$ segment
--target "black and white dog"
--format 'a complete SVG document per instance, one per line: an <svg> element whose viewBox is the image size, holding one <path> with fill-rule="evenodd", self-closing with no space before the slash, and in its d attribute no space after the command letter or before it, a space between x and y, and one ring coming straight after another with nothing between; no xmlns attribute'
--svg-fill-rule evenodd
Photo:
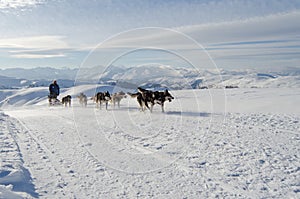
<svg viewBox="0 0 300 199"><path fill-rule="evenodd" d="M135 94L127 93L132 97L136 97L142 111L144 111L147 107L152 113L153 107L156 103L157 104L161 105L162 111L163 113L164 111L164 102L167 101L171 102L174 97L169 93L167 89L164 91L152 91L144 89L140 87L138 87L138 93L133 93ZM150 103L150 108L149 106Z"/></svg>
<svg viewBox="0 0 300 199"><path fill-rule="evenodd" d="M71 104L71 99L72 99L71 95L68 95L62 98L62 106L63 104L66 108L68 104L70 108Z"/></svg>
<svg viewBox="0 0 300 199"><path fill-rule="evenodd" d="M110 93L107 90L106 92L102 93L104 92L98 92L95 96L95 98L94 98L97 105L98 108L100 103L100 110L101 108L102 103L105 103L106 105L106 111L107 109L108 103L111 99Z"/></svg>
<svg viewBox="0 0 300 199"><path fill-rule="evenodd" d="M140 109L142 111L146 110L146 108L150 109L146 100L144 100L142 94L138 92L139 93L128 93L130 92L126 93L133 98L137 98L137 102L139 103Z"/></svg>

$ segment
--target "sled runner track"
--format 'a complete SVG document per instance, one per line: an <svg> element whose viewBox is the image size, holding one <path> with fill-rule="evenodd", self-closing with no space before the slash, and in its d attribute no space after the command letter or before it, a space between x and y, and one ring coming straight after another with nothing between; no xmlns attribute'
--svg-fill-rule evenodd
<svg viewBox="0 0 300 199"><path fill-rule="evenodd" d="M110 176L114 175L112 171L117 171L119 172L119 170L115 169L109 167L109 169L105 168L105 166L95 157L93 153L90 152L90 150L88 150L84 144L84 143L81 138L76 131L76 137L77 135L80 142L80 143L84 149L84 153L86 153L88 161L92 163L93 164L93 168L97 171L104 171L106 175ZM59 114L55 114L55 116L56 116L63 119L67 120L71 122L75 122L73 117L72 119L71 119L65 116ZM124 186L121 181L118 181L119 187L120 185L123 189L121 190L124 190ZM117 127L117 126L114 120L114 127L109 129L116 129ZM109 171L110 169L111 171Z"/></svg>
<svg viewBox="0 0 300 199"><path fill-rule="evenodd" d="M17 139L15 133L14 134L10 126L10 121L9 123L8 117L5 117L6 126L10 135L13 140L15 145L16 145L17 149L18 152L20 156L22 157L21 150L19 145L17 141ZM24 161L21 157L21 161L24 163Z"/></svg>
<svg viewBox="0 0 300 199"><path fill-rule="evenodd" d="M42 135L43 130L39 132L38 130L43 125L36 125L32 127L36 132L37 129L37 134L32 136L37 142L41 143L46 152L50 152L49 159L55 163L51 165L56 165L55 168L61 176L63 180L62 186L65 194L62 198L67 197L72 198L76 197L81 198L86 198L93 197L98 198L101 196L106 196L106 198L111 198L113 197L110 192L104 191L107 189L113 188L116 190L124 190L123 185L121 181L116 180L117 177L112 170L108 170L96 159L85 148L84 144L79 141L77 136L72 132L71 136L75 138L71 142L73 145L68 144L68 150L58 150L62 148L56 148L56 146L64 146L63 140L59 140L51 139L52 137ZM55 114L56 121L61 119L59 118L68 119L69 122L73 120L66 117ZM50 146L57 149L53 154L50 149L47 145L52 145ZM23 124L27 122L26 119L24 122L20 121L24 126L24 128L28 129L30 128ZM73 189L81 194L74 195ZM82 167L85 170L81 171ZM108 186L105 184L109 182ZM29 129L28 132L32 132ZM68 157L72 157L71 159Z"/></svg>
<svg viewBox="0 0 300 199"><path fill-rule="evenodd" d="M46 185L59 182L57 186L62 189L59 189L62 195L61 197L63 197L67 195L64 189L64 187L66 184L64 179L61 173L54 165L51 160L53 156L50 150L41 142L39 142L39 139L34 135L33 135L23 122L16 118L11 118L11 116L7 122L7 127L11 135L16 142L17 143L24 143L30 144L30 146L25 148L24 146L22 150L29 150L28 154L36 152L41 153L42 159L46 160L48 159L50 164L46 163L47 164L44 163L45 168L46 172L53 171L57 174L53 174L58 180L59 181L50 182ZM35 161L39 161L32 158L30 158L32 162L24 162L27 164L35 164ZM39 191L40 196L43 196L43 190L36 190ZM19 128L16 127L15 123L19 123ZM40 167L36 168L36 169L40 170L41 168ZM33 145L35 146L35 149L32 149ZM46 188L44 187L40 187L40 189ZM22 151L19 147L19 151L21 152ZM12 120L16 120L13 123ZM19 142L17 141L19 138ZM51 165L50 167L49 169L49 165ZM22 136L25 135L25 137ZM34 143L29 143L32 142Z"/></svg>

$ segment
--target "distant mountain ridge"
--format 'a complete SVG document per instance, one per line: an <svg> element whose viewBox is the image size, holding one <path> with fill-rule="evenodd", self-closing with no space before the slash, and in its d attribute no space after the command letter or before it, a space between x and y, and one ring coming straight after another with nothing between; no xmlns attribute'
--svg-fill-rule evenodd
<svg viewBox="0 0 300 199"><path fill-rule="evenodd" d="M294 68L289 68L285 71L273 72L259 72L252 70L234 70L214 69L198 70L191 68L184 67L180 68L156 64L151 64L138 67L128 67L111 66L107 68L98 66L90 68L74 69L65 68L59 69L47 67L42 69L42 67L30 69L15 68L13 69L4 69L0 70L0 89L9 88L32 87L48 86L53 79L57 79L61 87L70 87L74 85L91 84L102 84L115 85L126 88L133 88L138 86L142 86L146 88L155 88L159 89L168 88L176 90L184 89L223 88L249 88L253 87L262 88L289 87L300 88L300 69Z"/></svg>
<svg viewBox="0 0 300 199"><path fill-rule="evenodd" d="M28 69L20 68L16 68L0 69L0 75L9 77L18 78L23 78L29 80L46 80L61 79L65 79L74 80L75 77L78 71L78 69L61 68L61 69L54 68L48 67L38 67L36 68Z"/></svg>

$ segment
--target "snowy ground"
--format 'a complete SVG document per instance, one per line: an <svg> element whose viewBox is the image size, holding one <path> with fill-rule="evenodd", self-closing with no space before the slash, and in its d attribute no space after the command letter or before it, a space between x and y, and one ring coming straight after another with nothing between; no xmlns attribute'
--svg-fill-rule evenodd
<svg viewBox="0 0 300 199"><path fill-rule="evenodd" d="M300 144L300 109L298 104L300 100L300 89L239 89L225 90L218 89L214 90L199 90L173 91L172 93L176 99L171 103L166 103L166 113L162 114L158 105L152 114L138 111L136 100L128 98L121 102L121 109L110 107L108 111L96 109L90 100L87 108L80 108L75 98L73 108L55 107L47 108L46 101L21 107L6 106L0 116L0 198L104 198L271 198L300 198L300 192Z"/></svg>

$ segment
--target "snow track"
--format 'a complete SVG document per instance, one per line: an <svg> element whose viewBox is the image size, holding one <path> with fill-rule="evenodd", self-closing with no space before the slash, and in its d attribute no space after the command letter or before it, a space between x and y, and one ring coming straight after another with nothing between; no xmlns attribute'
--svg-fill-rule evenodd
<svg viewBox="0 0 300 199"><path fill-rule="evenodd" d="M0 198L24 198L22 197L31 198L36 197L39 195L35 192L35 188L32 182L31 174L30 173L24 164L24 160L21 151L20 143L18 139L15 131L12 131L11 127L10 118L2 113L0 113L0 145L1 149L0 158Z"/></svg>
<svg viewBox="0 0 300 199"><path fill-rule="evenodd" d="M20 143L25 143L23 147L23 152L29 156L24 159L29 163L28 167L31 168L32 176L38 176L34 178L40 196L59 198L80 198L91 197L91 193L95 196L105 194L107 186L103 183L103 179L107 178L106 183L110 181L110 173L104 170L104 168L86 151L76 135L74 127L70 122L70 118L66 119L69 115L65 116L56 115L48 118L50 126L46 125L42 117L35 118L31 116L28 118L19 118L17 121L23 125L19 131L22 132L23 136L19 136ZM50 125L56 122L54 121L64 119L63 126L57 125ZM120 186L117 182L118 190Z"/></svg>
<svg viewBox="0 0 300 199"><path fill-rule="evenodd" d="M26 155L25 159L28 164L27 167L31 168L31 169L35 176L42 176L44 179L34 179L40 187L36 187L39 192L39 196L43 196L44 194L51 193L58 196L58 197L62 197L66 195L64 189L65 182L61 174L58 169L54 165L52 161L54 157L48 147L27 128L20 120L14 119L10 119L9 126L10 131L16 133L16 139L20 144L22 153ZM53 187L53 190L49 190L48 187Z"/></svg>

